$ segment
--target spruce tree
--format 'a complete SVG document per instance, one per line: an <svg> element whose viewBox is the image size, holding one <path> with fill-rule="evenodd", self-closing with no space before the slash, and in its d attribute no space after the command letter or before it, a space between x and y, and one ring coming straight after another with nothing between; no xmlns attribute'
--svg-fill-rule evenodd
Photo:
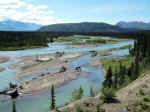
<svg viewBox="0 0 150 112"><path fill-rule="evenodd" d="M115 70L114 81L113 83L114 87L114 88L118 88L118 74L117 67Z"/></svg>
<svg viewBox="0 0 150 112"><path fill-rule="evenodd" d="M93 97L95 96L92 86L90 89L90 96Z"/></svg>
<svg viewBox="0 0 150 112"><path fill-rule="evenodd" d="M16 107L16 99L12 99L13 106L11 107L13 108L12 112L17 112Z"/></svg>
<svg viewBox="0 0 150 112"><path fill-rule="evenodd" d="M110 66L107 72L106 77L104 82L104 86L110 88L112 87L112 82L113 84L112 79L112 70L111 66Z"/></svg>
<svg viewBox="0 0 150 112"><path fill-rule="evenodd" d="M55 103L55 90L54 85L52 85L51 90L51 102L50 109L53 110L56 108Z"/></svg>

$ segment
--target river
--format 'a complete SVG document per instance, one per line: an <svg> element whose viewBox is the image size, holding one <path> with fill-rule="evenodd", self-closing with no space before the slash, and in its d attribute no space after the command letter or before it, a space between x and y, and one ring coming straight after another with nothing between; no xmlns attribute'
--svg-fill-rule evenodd
<svg viewBox="0 0 150 112"><path fill-rule="evenodd" d="M75 59L70 62L69 63L73 70L76 66L81 66L82 71L88 73L88 77L87 77L82 74L75 80L71 81L68 83L56 89L56 102L57 106L62 106L70 102L72 93L73 90L80 87L81 86L84 90L84 97L88 97L90 93L90 88L92 87L93 88L95 93L99 92L102 86L102 83L104 79L104 72L101 66L94 66L90 65L90 63L91 59L96 58L102 58L102 56L93 57L92 58L90 54L86 55L79 57L81 58ZM0 65L6 68L3 72L0 72L0 90L7 88L9 83L12 82L16 82L15 70L9 69L9 66L19 61L19 57L32 55L41 54L60 52L78 52L91 51L95 50L102 51L107 50L111 48L115 48L133 44L133 40L128 40L130 41L126 41L115 44L107 44L96 47L90 48L92 47L82 48L68 48L67 45L61 45L49 44L49 48L31 49L27 50L11 51L0 51L0 55L5 56L11 56L11 60L8 62ZM47 92L46 93L42 93L37 95L31 96L26 96L17 98L16 104L17 112L48 112L49 110L50 98L50 94L51 93ZM6 96L0 96L0 110L3 112L12 112L12 102L10 98ZM121 56L128 55L130 50L126 49L125 50L115 51L113 51L111 55L105 57Z"/></svg>

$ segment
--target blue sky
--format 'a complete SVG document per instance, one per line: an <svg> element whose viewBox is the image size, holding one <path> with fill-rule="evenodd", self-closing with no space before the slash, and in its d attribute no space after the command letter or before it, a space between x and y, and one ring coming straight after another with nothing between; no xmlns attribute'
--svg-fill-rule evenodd
<svg viewBox="0 0 150 112"><path fill-rule="evenodd" d="M150 22L150 0L4 0L0 0L0 21L7 19L11 19L19 21L37 23L45 25L59 23L68 23L83 22L87 21L92 22L106 22L111 24L115 24L119 21L139 21Z"/></svg>

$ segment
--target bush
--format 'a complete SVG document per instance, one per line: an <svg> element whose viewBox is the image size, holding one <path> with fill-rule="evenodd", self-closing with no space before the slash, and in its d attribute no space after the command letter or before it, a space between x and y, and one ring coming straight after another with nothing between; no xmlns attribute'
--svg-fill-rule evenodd
<svg viewBox="0 0 150 112"><path fill-rule="evenodd" d="M144 90L142 89L140 89L139 92L140 95L145 95Z"/></svg>
<svg viewBox="0 0 150 112"><path fill-rule="evenodd" d="M72 93L72 99L71 100L72 102L80 99L83 97L83 89L80 87L79 89L75 89Z"/></svg>
<svg viewBox="0 0 150 112"><path fill-rule="evenodd" d="M112 103L114 100L115 94L115 90L112 88L103 88L102 90L102 94L101 98L102 98L104 103Z"/></svg>
<svg viewBox="0 0 150 112"><path fill-rule="evenodd" d="M64 54L64 52L56 52L56 56L58 57L62 57Z"/></svg>
<svg viewBox="0 0 150 112"><path fill-rule="evenodd" d="M90 51L92 57L94 57L98 55L97 51Z"/></svg>
<svg viewBox="0 0 150 112"><path fill-rule="evenodd" d="M144 96L143 100L146 102L150 102L150 96Z"/></svg>
<svg viewBox="0 0 150 112"><path fill-rule="evenodd" d="M142 107L143 110L150 110L150 106L148 104L144 103L143 103L141 107Z"/></svg>
<svg viewBox="0 0 150 112"><path fill-rule="evenodd" d="M84 112L84 111L78 104L75 109L76 109L76 112Z"/></svg>
<svg viewBox="0 0 150 112"><path fill-rule="evenodd" d="M65 72L67 69L67 68L63 66L59 71L59 73Z"/></svg>

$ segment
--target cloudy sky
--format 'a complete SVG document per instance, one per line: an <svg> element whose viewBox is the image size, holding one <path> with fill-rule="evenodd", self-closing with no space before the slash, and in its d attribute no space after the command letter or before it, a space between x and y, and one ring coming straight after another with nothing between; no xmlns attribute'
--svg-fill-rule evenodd
<svg viewBox="0 0 150 112"><path fill-rule="evenodd" d="M81 22L85 21L94 22L105 22L109 23L114 24L119 21L141 21L150 22L150 0L0 0L0 21L11 19L19 21L36 23L45 25L57 23Z"/></svg>

